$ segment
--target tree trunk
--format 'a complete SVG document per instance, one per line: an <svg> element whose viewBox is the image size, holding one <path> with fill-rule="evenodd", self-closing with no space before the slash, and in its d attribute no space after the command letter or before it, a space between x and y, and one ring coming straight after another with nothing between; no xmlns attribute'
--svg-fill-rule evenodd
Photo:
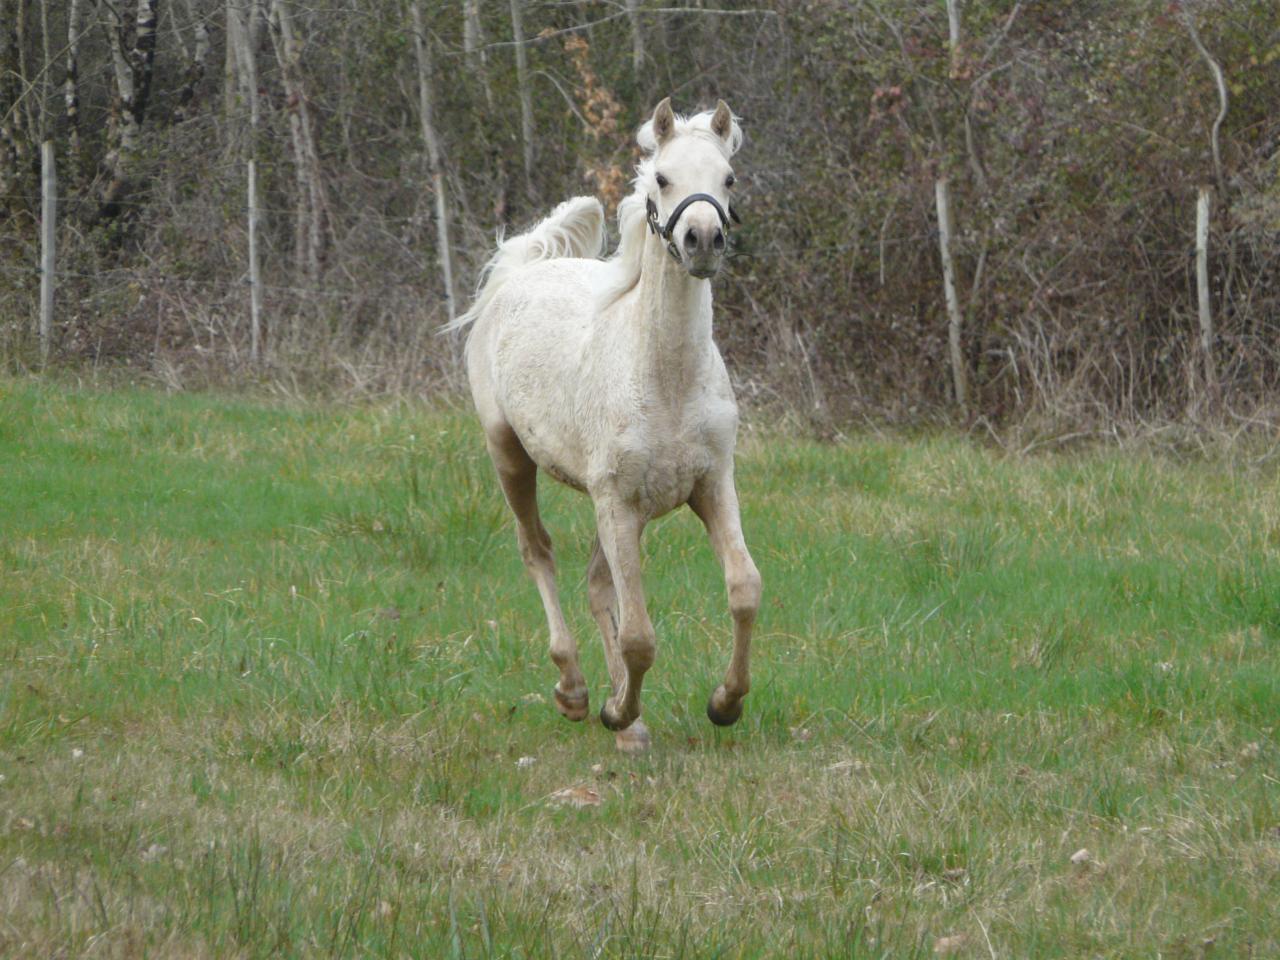
<svg viewBox="0 0 1280 960"><path fill-rule="evenodd" d="M1215 177L1220 197L1225 202L1227 194L1220 149L1220 129L1229 109L1229 93L1221 67L1202 42L1196 23L1194 11L1184 6L1185 22L1189 33L1196 49L1209 68L1217 88L1219 100L1219 110L1212 125L1210 144Z"/></svg>
<svg viewBox="0 0 1280 960"><path fill-rule="evenodd" d="M23 123L31 153L35 152L39 143L38 131L39 127L33 106L37 98L31 95L35 82L31 79L32 75L27 62L28 36L27 0L18 0L14 29L16 38L17 60L17 77L23 94L18 101L18 109L24 114Z"/></svg>
<svg viewBox="0 0 1280 960"><path fill-rule="evenodd" d="M449 232L448 210L445 193L442 165L442 152L433 117L430 49L422 15L420 0L413 0L411 10L418 78L421 133L429 165L436 205L437 247L445 293L446 313L451 322L455 317L456 311L452 272L452 253Z"/></svg>
<svg viewBox="0 0 1280 960"><path fill-rule="evenodd" d="M51 45L51 35L49 25L49 0L40 0L42 63L42 68L38 71L40 95L38 107L39 125L39 139L42 145L51 135L51 130L54 122L52 105L55 97L53 82L53 72L54 56Z"/></svg>
<svg viewBox="0 0 1280 960"><path fill-rule="evenodd" d="M315 143L313 123L300 66L300 55L288 6L283 0L271 0L272 39L281 68L281 74L287 98L291 138L294 154L297 192L295 231L295 259L299 268L313 284L320 277L324 238L324 214L326 207L320 162Z"/></svg>
<svg viewBox="0 0 1280 960"><path fill-rule="evenodd" d="M26 179L28 148L27 134L23 127L23 114L20 104L24 85L20 71L19 36L16 28L0 28L0 195L7 203L16 207ZM18 23L18 11L26 0L0 0L0 22Z"/></svg>
<svg viewBox="0 0 1280 960"><path fill-rule="evenodd" d="M946 0L946 6L948 17L950 65L949 75L953 80L958 79L961 73L961 26L959 5L961 0Z"/></svg>
<svg viewBox="0 0 1280 960"><path fill-rule="evenodd" d="M228 0L226 12L228 53L225 97L227 120L233 126L239 126L243 123L233 115L242 112L247 108L249 115L250 142L248 148L248 157L256 156L256 146L253 142L259 125L260 103L256 61L261 13L258 0Z"/></svg>
<svg viewBox="0 0 1280 960"><path fill-rule="evenodd" d="M533 200L533 169L534 157L533 138L532 95L522 16L522 0L510 0L510 7L517 66L517 78L521 111L521 126L523 157L527 199Z"/></svg>
<svg viewBox="0 0 1280 960"><path fill-rule="evenodd" d="M104 163L110 176L102 195L98 218L111 218L119 214L119 203L129 191L141 128L150 98L156 42L156 0L138 0L136 8L106 6L108 18L108 44L111 50L115 83L108 125L108 150Z"/></svg>
<svg viewBox="0 0 1280 960"><path fill-rule="evenodd" d="M480 15L480 0L463 0L464 32L464 51L468 69L480 80L489 112L494 111L494 99L488 71L488 57L484 48L485 42Z"/></svg>
<svg viewBox="0 0 1280 960"><path fill-rule="evenodd" d="M79 121L79 44L81 29L81 0L68 0L67 53L64 87L64 110L68 131L68 143L65 181L73 188L80 181L82 160Z"/></svg>
<svg viewBox="0 0 1280 960"><path fill-rule="evenodd" d="M192 7L191 0L187 0L186 6L189 19L191 20L194 37L194 50L188 55L184 48L184 55L186 62L182 85L176 97L177 102L174 113L175 120L180 122L188 118L194 111L194 103L199 85L205 74L206 62L210 46L209 34L202 15Z"/></svg>
<svg viewBox="0 0 1280 960"><path fill-rule="evenodd" d="M484 42L479 11L480 0L463 0L464 32L464 51L469 67L474 70L478 64L486 61L487 57L483 47Z"/></svg>
<svg viewBox="0 0 1280 960"><path fill-rule="evenodd" d="M639 11L640 5L640 0L626 0L626 5L632 36L632 67L635 78L638 82L643 75L645 60L645 45L641 19Z"/></svg>

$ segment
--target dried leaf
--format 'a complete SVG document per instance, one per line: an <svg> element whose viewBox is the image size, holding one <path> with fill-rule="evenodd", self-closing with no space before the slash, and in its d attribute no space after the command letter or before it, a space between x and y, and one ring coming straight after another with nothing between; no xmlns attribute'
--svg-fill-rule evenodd
<svg viewBox="0 0 1280 960"><path fill-rule="evenodd" d="M831 773L839 773L846 772L857 773L866 771L869 767L864 761L853 759L845 759L847 760L838 761L827 766L825 770Z"/></svg>
<svg viewBox="0 0 1280 960"><path fill-rule="evenodd" d="M140 858L145 862L152 862L162 858L168 853L168 847L158 843L152 843L141 853Z"/></svg>
<svg viewBox="0 0 1280 960"><path fill-rule="evenodd" d="M579 785L558 790L550 795L549 800L552 804L573 806L578 808L601 805L603 801L600 795L594 790L586 786Z"/></svg>

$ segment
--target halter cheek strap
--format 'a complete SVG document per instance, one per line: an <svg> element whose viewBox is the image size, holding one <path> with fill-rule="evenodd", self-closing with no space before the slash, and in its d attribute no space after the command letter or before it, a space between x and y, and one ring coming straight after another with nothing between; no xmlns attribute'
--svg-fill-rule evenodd
<svg viewBox="0 0 1280 960"><path fill-rule="evenodd" d="M741 220L733 205L729 204L728 215L715 197L705 193L695 193L684 198L674 209L669 216L665 225L659 224L657 207L651 197L646 199L646 221L651 232L666 242L666 250L677 262L681 262L681 256L678 248L672 238L672 233L677 222L686 208L696 202L708 202L714 207L720 220L722 228L727 235L730 229L730 219L733 223L740 224Z"/></svg>

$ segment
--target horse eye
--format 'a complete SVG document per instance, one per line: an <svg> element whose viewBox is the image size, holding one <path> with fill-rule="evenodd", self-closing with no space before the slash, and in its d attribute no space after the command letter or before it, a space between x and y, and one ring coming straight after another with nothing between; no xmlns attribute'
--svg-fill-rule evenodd
<svg viewBox="0 0 1280 960"><path fill-rule="evenodd" d="M660 189L664 188L668 186L669 182L666 177L659 173L656 176L656 181L657 185Z"/></svg>
<svg viewBox="0 0 1280 960"><path fill-rule="evenodd" d="M725 183L726 188L731 188L736 184L736 180L735 175L731 174L726 177Z"/></svg>

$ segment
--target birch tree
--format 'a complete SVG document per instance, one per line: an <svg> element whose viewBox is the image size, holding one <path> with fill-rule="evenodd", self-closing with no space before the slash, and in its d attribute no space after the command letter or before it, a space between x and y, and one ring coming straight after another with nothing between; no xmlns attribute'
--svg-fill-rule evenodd
<svg viewBox="0 0 1280 960"><path fill-rule="evenodd" d="M626 0L626 8L630 24L632 45L632 68L637 82L643 76L645 61L645 43L640 12L640 0Z"/></svg>
<svg viewBox="0 0 1280 960"><path fill-rule="evenodd" d="M456 314L452 269L452 254L449 231L448 207L445 191L441 145L434 121L430 48L422 14L420 0L412 0L411 12L418 79L421 134L427 157L436 207L437 245L448 319L452 321Z"/></svg>
<svg viewBox="0 0 1280 960"><path fill-rule="evenodd" d="M14 25L13 29L0 29L0 196L11 199L17 198L24 171L27 167L28 145L22 121L24 116L21 105L23 91L19 52L18 11L25 0L0 0L0 21Z"/></svg>
<svg viewBox="0 0 1280 960"><path fill-rule="evenodd" d="M324 241L324 215L326 206L321 167L315 141L314 126L301 68L299 48L289 7L285 0L271 0L271 35L285 89L297 193L295 208L295 262L301 272L313 283L320 277Z"/></svg>
<svg viewBox="0 0 1280 960"><path fill-rule="evenodd" d="M178 92L174 116L179 121L189 118L199 85L205 75L206 63L210 47L209 33L203 16L194 8L192 0L186 0L185 7L191 26L193 41L192 47L188 48L175 24L175 32L182 50L184 63L183 82Z"/></svg>
<svg viewBox="0 0 1280 960"><path fill-rule="evenodd" d="M101 197L99 216L113 217L118 213L118 204L128 192L138 149L140 133L150 99L156 43L157 12L155 0L138 0L135 7L102 4L106 14L105 27L112 60L114 85L112 102L108 122L108 148L104 165L108 173L108 181Z"/></svg>
<svg viewBox="0 0 1280 960"><path fill-rule="evenodd" d="M78 184L82 170L82 155L80 134L79 101L79 50L82 27L82 0L68 0L68 13L66 59L66 75L63 86L64 113L68 134L68 145L66 154L67 182L73 185Z"/></svg>
<svg viewBox="0 0 1280 960"><path fill-rule="evenodd" d="M531 84L522 15L522 0L510 0L510 8L517 69L517 78L521 115L522 150L527 197L532 198L533 194L534 132L533 128Z"/></svg>

